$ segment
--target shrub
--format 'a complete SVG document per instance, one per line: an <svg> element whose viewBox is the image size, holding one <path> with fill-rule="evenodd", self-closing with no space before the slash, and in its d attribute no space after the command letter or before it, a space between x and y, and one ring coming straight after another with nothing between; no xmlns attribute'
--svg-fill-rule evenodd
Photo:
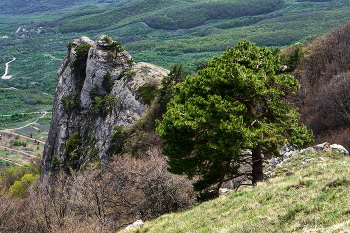
<svg viewBox="0 0 350 233"><path fill-rule="evenodd" d="M113 42L109 44L106 48L109 50L113 50L117 52L117 53L122 52L125 50L122 48L122 44L119 42Z"/></svg>
<svg viewBox="0 0 350 233"><path fill-rule="evenodd" d="M79 95L72 92L66 96L62 97L61 102L63 106L64 112L69 115L77 108L80 106L80 102Z"/></svg>
<svg viewBox="0 0 350 233"><path fill-rule="evenodd" d="M118 154L122 154L125 152L126 148L124 147L125 141L126 140L128 136L128 132L125 130L124 125L119 125L121 126L116 126L115 125L113 134L111 136L111 140L110 138L111 143L110 147L107 149L106 154L110 156L113 155Z"/></svg>
<svg viewBox="0 0 350 233"><path fill-rule="evenodd" d="M28 195L28 192L27 192L32 183L40 176L38 175L33 176L33 174L25 174L21 179L20 181L15 181L15 182L11 187L9 191L11 194L17 197L24 197Z"/></svg>
<svg viewBox="0 0 350 233"><path fill-rule="evenodd" d="M141 98L144 103L148 105L150 105L152 101L153 101L155 97L159 92L159 91L157 88L158 85L153 85L150 83L145 83L145 84L138 88L136 98Z"/></svg>
<svg viewBox="0 0 350 233"><path fill-rule="evenodd" d="M77 168L78 162L78 161L80 157L79 152L78 154L76 150L78 149L81 141L78 130L77 132L74 133L67 141L65 149L65 154L70 157L69 158L67 165L72 167L73 168Z"/></svg>
<svg viewBox="0 0 350 233"><path fill-rule="evenodd" d="M71 62L70 66L72 69L71 73L74 74L76 74L80 76L86 76L86 65L88 53L91 46L90 44L83 44L81 45L80 45L75 48L76 56L75 60Z"/></svg>
<svg viewBox="0 0 350 233"><path fill-rule="evenodd" d="M110 93L112 90L114 84L112 80L111 79L111 74L108 70L105 76L104 74L104 76L102 84L103 89L108 93Z"/></svg>

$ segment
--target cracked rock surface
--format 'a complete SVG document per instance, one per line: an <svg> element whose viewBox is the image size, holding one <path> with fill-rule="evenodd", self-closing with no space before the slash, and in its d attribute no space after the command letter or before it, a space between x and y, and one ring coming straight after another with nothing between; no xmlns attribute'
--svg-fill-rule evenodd
<svg viewBox="0 0 350 233"><path fill-rule="evenodd" d="M61 159L60 166L66 166L70 158L65 152L67 141L74 133L78 132L83 146L89 151L94 147L98 148L98 156L101 161L105 162L109 159L105 152L110 145L110 139L114 127L118 125L128 126L139 120L146 111L147 106L137 94L137 89L145 84L151 83L158 85L163 77L167 75L169 71L163 68L147 63L134 63L130 54L126 51L108 47L113 41L106 36L102 36L95 42L86 37L73 40L68 47L68 51L58 72L58 79L53 106L52 120L48 137L44 150L42 161L42 167L41 176L49 174L52 168L55 155ZM112 110L106 115L92 115L92 104L90 92L96 85L98 88L98 94L102 96L107 95L111 95L115 96ZM85 74L72 73L72 63L76 58L76 48L82 44L87 44L91 45L87 56ZM108 71L109 72L113 86L109 94L102 86L103 80ZM78 104L69 110L63 106L62 99L70 95ZM83 139L87 138L93 139L87 144Z"/></svg>

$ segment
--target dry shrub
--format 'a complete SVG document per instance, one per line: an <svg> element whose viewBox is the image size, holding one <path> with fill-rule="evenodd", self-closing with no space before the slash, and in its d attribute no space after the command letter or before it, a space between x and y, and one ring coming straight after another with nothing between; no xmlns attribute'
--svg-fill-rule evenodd
<svg viewBox="0 0 350 233"><path fill-rule="evenodd" d="M182 176L170 174L167 170L167 165L164 156L160 155L159 150L153 150L148 152L148 156L141 159L137 159L128 155L126 155L121 158L116 158L115 162L111 164L111 170L116 171L116 175L119 179L124 181L124 187L123 198L128 201L130 214L135 214L136 212L139 217L134 218L151 219L166 213L175 212L190 207L194 202L194 195L191 182L186 179Z"/></svg>
<svg viewBox="0 0 350 233"><path fill-rule="evenodd" d="M94 164L81 171L71 171L70 175L62 172L50 177L45 177L31 187L29 197L25 199L26 207L20 206L16 208L10 206L11 211L8 215L19 209L23 208L28 210L26 216L19 216L28 226L27 232L112 232L133 222L138 219L149 220L164 214L188 208L194 203L194 196L191 183L182 176L170 174L167 170L167 165L164 157L156 150L151 150L142 158L136 158L129 155L117 157L107 165Z"/></svg>
<svg viewBox="0 0 350 233"><path fill-rule="evenodd" d="M8 195L0 194L0 232L30 232L31 226L30 221L27 220L30 216L28 209L28 204L26 199L16 199Z"/></svg>
<svg viewBox="0 0 350 233"><path fill-rule="evenodd" d="M301 84L301 88L296 95L288 98L300 109L301 117L300 122L313 130L315 137L315 144L327 141L341 144L350 150L350 143L349 138L345 136L350 129L350 99L349 101L350 93L350 68L348 62L350 59L350 23L336 29L331 33L319 38L303 47L303 51L306 55L302 65L303 69L298 69L293 73Z"/></svg>

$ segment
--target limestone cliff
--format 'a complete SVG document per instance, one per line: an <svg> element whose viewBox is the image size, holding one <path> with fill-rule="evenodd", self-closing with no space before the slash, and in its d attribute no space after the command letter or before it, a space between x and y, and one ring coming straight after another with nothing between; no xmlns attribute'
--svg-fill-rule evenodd
<svg viewBox="0 0 350 233"><path fill-rule="evenodd" d="M85 36L74 40L68 45L68 54L58 72L58 80L53 107L53 114L48 139L46 143L42 160L42 170L41 175L45 175L59 166L65 167L69 164L79 167L87 161L100 158L105 163L108 159L106 152L110 145L110 139L113 129L117 125L129 126L141 118L147 107L147 103L138 93L139 88L148 85L155 88L159 84L161 79L168 74L168 70L146 63L134 63L131 56L117 42L113 42L108 36L101 36L95 43Z"/></svg>

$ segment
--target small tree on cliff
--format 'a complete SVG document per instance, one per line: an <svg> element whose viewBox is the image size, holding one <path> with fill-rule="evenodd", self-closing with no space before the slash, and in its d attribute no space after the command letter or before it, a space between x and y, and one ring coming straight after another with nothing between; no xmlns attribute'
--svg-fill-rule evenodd
<svg viewBox="0 0 350 233"><path fill-rule="evenodd" d="M280 146L284 145L286 139L291 145L302 146L311 142L313 135L304 125L298 126L299 115L295 108L284 100L285 94L292 94L301 87L298 82L291 74L282 74L280 56L273 50L256 46L248 41L243 41L233 48L228 48L220 58L216 57L206 65L206 69L200 70L196 76L188 77L185 82L177 85L162 122L157 124L157 132L164 141L165 145L163 152L168 158L169 170L176 174L186 174L190 179L197 175L199 179L194 185L196 190L201 191L215 184L220 187L222 183L241 175L239 168L244 161L245 156L243 151L248 149L252 151L253 184L263 179L262 162L262 152L278 156Z"/></svg>

